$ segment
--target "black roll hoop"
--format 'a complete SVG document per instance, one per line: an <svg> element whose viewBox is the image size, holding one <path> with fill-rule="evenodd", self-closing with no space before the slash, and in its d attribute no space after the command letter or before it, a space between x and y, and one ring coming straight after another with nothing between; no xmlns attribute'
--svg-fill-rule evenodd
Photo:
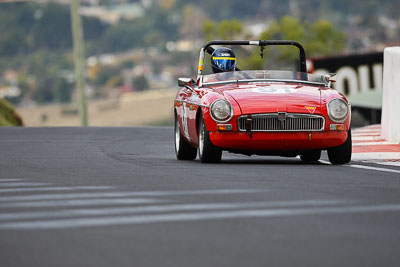
<svg viewBox="0 0 400 267"><path fill-rule="evenodd" d="M307 73L306 60L306 56L305 51L302 45L299 43L295 41L289 40L262 40L256 41L234 40L230 41L222 40L215 40L207 43L204 47L204 51L211 55L214 51L215 49L211 46L214 45L255 45L260 46L260 57L263 58L263 51L265 47L265 46L280 45L287 45L296 46L299 50L299 60L300 72L302 72Z"/></svg>

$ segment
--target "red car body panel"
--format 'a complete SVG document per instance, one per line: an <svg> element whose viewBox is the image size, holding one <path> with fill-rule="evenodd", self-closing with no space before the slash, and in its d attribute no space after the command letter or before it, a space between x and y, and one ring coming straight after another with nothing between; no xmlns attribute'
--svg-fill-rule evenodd
<svg viewBox="0 0 400 267"><path fill-rule="evenodd" d="M242 85L238 85L237 88L224 91L224 95L231 95L239 104L243 114L272 113L278 112L299 113L309 112L304 106L312 106L320 110L320 102L321 95L319 90L309 86L299 85L283 85L269 84L250 86L247 83Z"/></svg>
<svg viewBox="0 0 400 267"><path fill-rule="evenodd" d="M214 145L229 150L241 150L264 151L286 151L301 150L299 151L334 147L343 144L347 137L347 131L333 131L331 132L314 132L310 133L306 132L277 132L259 133L257 132L253 133L251 137L244 132L211 132L210 137Z"/></svg>
<svg viewBox="0 0 400 267"><path fill-rule="evenodd" d="M350 128L350 110L346 120L342 123L345 127L340 131L330 131L330 124L337 124L329 119L327 108L327 103L334 98L341 98L347 102L346 98L336 90L322 86L297 83L273 83L263 82L261 83L234 83L204 87L195 86L191 89L183 88L178 92L175 101L175 112L179 119L181 132L188 143L193 147L198 147L198 124L199 116L203 116L206 127L209 132L211 142L216 146L229 151L252 151L256 153L272 151L303 151L315 149L325 149L343 144L347 138L347 132ZM297 132L252 132L251 135L238 129L237 121L240 116L244 115L274 113L279 112L321 115L325 120L325 125L323 131L311 132L307 131ZM232 124L232 131L226 132L217 131L217 123L210 117L210 106L216 99L226 99L233 106L233 117L227 124Z"/></svg>

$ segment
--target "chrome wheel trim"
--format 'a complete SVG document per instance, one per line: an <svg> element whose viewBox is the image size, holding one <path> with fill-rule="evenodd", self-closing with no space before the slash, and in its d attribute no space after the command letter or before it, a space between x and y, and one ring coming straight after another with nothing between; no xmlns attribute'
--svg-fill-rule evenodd
<svg viewBox="0 0 400 267"><path fill-rule="evenodd" d="M175 148L177 153L179 152L180 144L180 131L179 126L178 119L176 119L175 124Z"/></svg>
<svg viewBox="0 0 400 267"><path fill-rule="evenodd" d="M204 146L204 142L205 128L204 123L201 123L200 127L199 138L199 154L200 158L203 153Z"/></svg>

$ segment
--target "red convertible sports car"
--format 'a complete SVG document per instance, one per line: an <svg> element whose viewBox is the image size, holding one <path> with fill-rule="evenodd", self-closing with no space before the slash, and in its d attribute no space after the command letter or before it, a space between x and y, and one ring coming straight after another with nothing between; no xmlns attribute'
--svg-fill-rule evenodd
<svg viewBox="0 0 400 267"><path fill-rule="evenodd" d="M177 84L181 87L174 102L175 126L175 150L178 160L194 160L198 154L201 162L206 163L220 162L223 151L248 155L275 155L287 157L295 157L299 155L301 160L306 162L319 161L322 150L327 150L329 159L332 164L344 164L350 162L352 150L350 119L350 104L342 94L331 87L331 82L335 81L333 75L307 74L305 53L302 46L294 41L258 40L260 41L211 41L201 48L198 69L198 75L196 80L189 78L179 78ZM255 70L240 70L236 65L236 59L232 49L220 46L234 47L238 45L243 46L259 46L261 58L266 45L287 45L296 46L299 50L299 71ZM205 75L203 70L206 53L210 54L212 68L214 73Z"/></svg>

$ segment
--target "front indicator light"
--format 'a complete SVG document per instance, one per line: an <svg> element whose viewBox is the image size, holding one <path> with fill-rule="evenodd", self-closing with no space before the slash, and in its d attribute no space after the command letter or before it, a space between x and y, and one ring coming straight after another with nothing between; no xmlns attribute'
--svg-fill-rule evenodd
<svg viewBox="0 0 400 267"><path fill-rule="evenodd" d="M217 130L220 131L232 131L232 125L230 124L217 124Z"/></svg>
<svg viewBox="0 0 400 267"><path fill-rule="evenodd" d="M344 130L344 125L342 124L331 124L330 126L330 130L335 131L335 130L339 131Z"/></svg>

